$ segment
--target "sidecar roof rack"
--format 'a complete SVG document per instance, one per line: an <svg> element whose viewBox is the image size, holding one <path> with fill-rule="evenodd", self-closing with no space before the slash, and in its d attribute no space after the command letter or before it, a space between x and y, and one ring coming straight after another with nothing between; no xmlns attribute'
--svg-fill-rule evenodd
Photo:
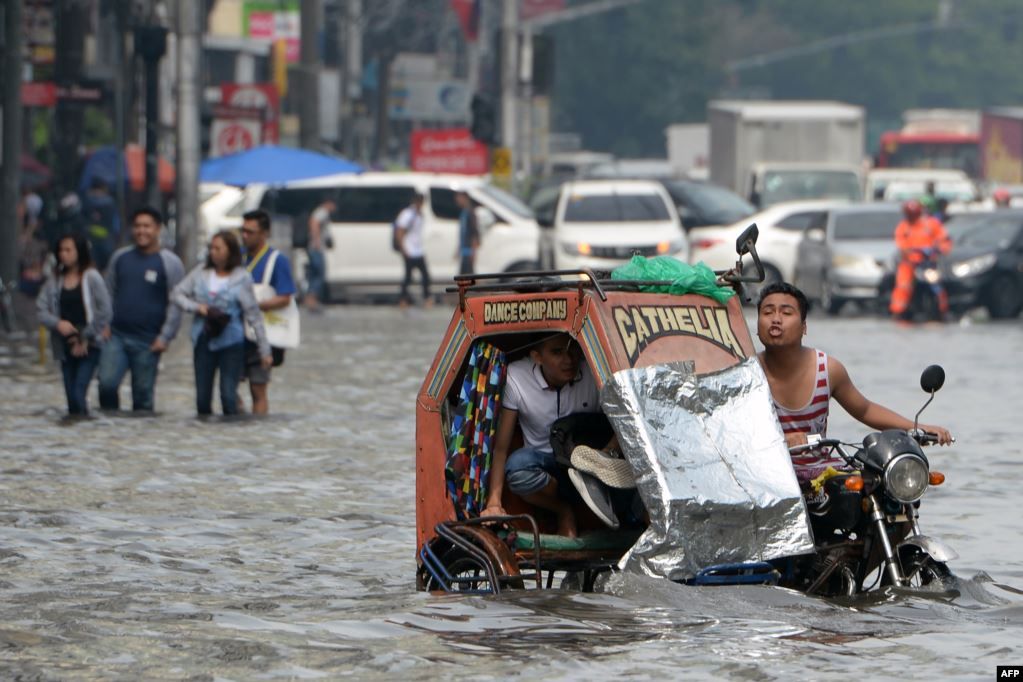
<svg viewBox="0 0 1023 682"><path fill-rule="evenodd" d="M531 271L459 275L454 277L456 286L446 288L447 293L459 293L459 307L464 311L466 295L470 293L538 293L576 289L581 299L584 289L592 289L603 302L607 300L606 291L639 291L642 287L661 286L667 287L674 283L669 280L623 280L611 279L609 272L584 268L573 270ZM736 269L715 271L720 284L734 286L738 283ZM574 275L576 279L564 279Z"/></svg>

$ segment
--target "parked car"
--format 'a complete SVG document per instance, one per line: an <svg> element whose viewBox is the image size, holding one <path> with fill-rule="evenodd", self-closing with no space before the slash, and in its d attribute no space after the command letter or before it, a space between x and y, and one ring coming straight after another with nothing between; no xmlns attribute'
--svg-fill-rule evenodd
<svg viewBox="0 0 1023 682"><path fill-rule="evenodd" d="M399 212L409 204L414 191L424 193L424 244L431 277L436 283L451 279L458 271L457 249L459 208L455 201L455 190L463 187L474 201L482 239L475 266L479 272L511 272L533 270L538 267L539 230L532 211L518 199L478 177L422 173L367 173L337 175L292 182L279 187L254 184L244 188L244 198L205 229L214 230L240 226L242 213L257 208L267 210L273 218L272 238L279 241L285 234L295 262L296 276L300 276L305 262L305 246L308 216L324 199L333 198L338 209L331 215L330 235L333 246L326 250L327 287L330 298L347 298L354 294L396 294L404 273L402 258L392 250L392 225Z"/></svg>
<svg viewBox="0 0 1023 682"><path fill-rule="evenodd" d="M847 202L837 201L801 201L776 204L767 209L726 226L700 227L689 231L691 263L703 262L715 271L733 267L736 260L735 243L741 232L753 223L757 224L759 232L757 250L765 271L765 281L759 285L747 285L746 292L754 303L762 287L776 281L793 281L799 244L807 230L812 228L824 230L829 210Z"/></svg>
<svg viewBox="0 0 1023 682"><path fill-rule="evenodd" d="M754 164L749 175L746 194L752 204L761 208L767 208L777 203L802 200L835 199L855 201L863 195L863 179L860 167L836 164L809 162L772 162Z"/></svg>
<svg viewBox="0 0 1023 682"><path fill-rule="evenodd" d="M662 183L675 204L683 227L687 232L699 227L728 225L745 218L756 212L756 208L749 202L730 190L709 182L690 179L686 180L667 180Z"/></svg>
<svg viewBox="0 0 1023 682"><path fill-rule="evenodd" d="M953 241L953 250L942 262L942 274L951 307L960 311L982 306L987 309L992 318L1015 318L1023 309L1023 209L1008 209L984 214L976 213L955 216L948 221L946 228Z"/></svg>
<svg viewBox="0 0 1023 682"><path fill-rule="evenodd" d="M837 314L846 302L854 301L866 307L876 307L881 280L895 256L894 232L902 218L901 207L896 203L869 203L837 207L830 210L824 228L813 226L806 230L797 250L794 283L830 314Z"/></svg>
<svg viewBox="0 0 1023 682"><path fill-rule="evenodd" d="M675 170L666 159L621 159L594 165L583 174L586 179L631 179L656 180L662 184L674 203L683 227L687 232L694 228L713 225L727 225L755 213L756 207L731 190L702 180L676 177Z"/></svg>
<svg viewBox="0 0 1023 682"><path fill-rule="evenodd" d="M634 254L648 256L669 255L683 261L688 261L688 242L671 198L659 182L648 180L583 180L564 183L557 194L538 204L537 219L543 229L541 253L542 267L556 270L587 268L609 270L627 261Z"/></svg>
<svg viewBox="0 0 1023 682"><path fill-rule="evenodd" d="M424 236L425 255L432 279L437 283L454 278L458 271L458 234L460 209L455 200L456 190L464 190L477 205L476 213L481 239L475 265L477 271L491 273L531 271L538 267L540 232L532 210L517 198L477 177L421 173L365 173L358 175L342 175L295 182L283 189L266 195L260 205L271 212L301 216L296 233L301 241L304 231L304 216L325 197L333 198L337 207L331 216L330 235L334 246L326 251L327 284L331 296L344 298L353 293L396 293L404 274L402 258L392 250L392 225L399 212L409 204L415 191L423 194Z"/></svg>
<svg viewBox="0 0 1023 682"><path fill-rule="evenodd" d="M934 181L934 194L936 198L943 198L952 203L970 203L979 199L979 195L976 185L969 179L949 179ZM883 197L885 201L902 201L910 199L918 199L927 192L927 181L920 179L918 180L893 180L885 186Z"/></svg>
<svg viewBox="0 0 1023 682"><path fill-rule="evenodd" d="M866 176L864 195L867 201L885 201L885 192L889 183L896 182L918 182L926 184L928 182L970 182L969 178L964 171L953 169L892 168L877 168L869 171Z"/></svg>

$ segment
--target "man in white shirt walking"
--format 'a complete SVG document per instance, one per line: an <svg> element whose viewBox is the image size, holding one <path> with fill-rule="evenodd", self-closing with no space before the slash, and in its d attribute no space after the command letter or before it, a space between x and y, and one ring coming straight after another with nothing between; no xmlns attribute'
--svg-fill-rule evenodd
<svg viewBox="0 0 1023 682"><path fill-rule="evenodd" d="M422 208L425 196L417 192L413 197L411 204L400 213L395 222L395 226L398 232L397 239L404 261L405 272L400 293L400 305L406 308L411 301L408 289L411 284L413 270L419 270L422 287L424 307L432 307L433 301L430 292L430 278L425 258L423 239L423 223Z"/></svg>

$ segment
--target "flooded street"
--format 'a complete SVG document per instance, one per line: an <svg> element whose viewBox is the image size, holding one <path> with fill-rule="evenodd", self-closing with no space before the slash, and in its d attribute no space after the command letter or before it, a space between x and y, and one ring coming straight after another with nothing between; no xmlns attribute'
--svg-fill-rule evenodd
<svg viewBox="0 0 1023 682"><path fill-rule="evenodd" d="M515 675L556 679L611 677L769 679L879 677L992 679L996 665L1019 664L1023 650L1023 563L1017 482L1023 457L1019 358L1023 357L1021 322L905 327L880 319L810 317L808 341L841 359L865 395L910 416L926 401L918 377L926 364L943 364L948 380L921 419L950 427L959 442L927 453L948 481L925 496L920 518L925 532L949 542L961 556L950 564L962 594L953 600L900 596L839 605L774 588L695 588L627 576L614 576L603 593L509 593L496 598L429 595L415 591L414 398L451 314L445 308L403 314L392 307L333 306L325 315L303 319L303 344L272 377L270 419L196 420L190 344L180 335L164 360L157 386L155 418L99 417L74 424L61 419L66 404L56 369L34 366L34 347L0 346L0 679L500 679ZM856 441L866 432L834 406L830 435Z"/></svg>

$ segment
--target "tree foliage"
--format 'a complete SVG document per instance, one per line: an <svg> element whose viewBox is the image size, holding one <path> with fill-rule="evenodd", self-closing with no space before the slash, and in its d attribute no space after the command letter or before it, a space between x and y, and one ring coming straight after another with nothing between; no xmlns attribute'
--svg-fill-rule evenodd
<svg viewBox="0 0 1023 682"><path fill-rule="evenodd" d="M553 28L557 54L554 130L577 130L588 148L612 151L623 156L664 155L664 128L671 123L705 121L707 101L720 97L763 97L775 99L834 99L865 106L869 123L897 123L902 110L915 107L981 108L996 105L1023 104L1023 70L1016 68L1023 54L1023 4L1017 0L862 0L855 2L824 2L809 0L649 0ZM816 50L759 66L731 69L730 64L756 55L777 56L798 47ZM887 35L893 29L905 30L902 35Z"/></svg>

